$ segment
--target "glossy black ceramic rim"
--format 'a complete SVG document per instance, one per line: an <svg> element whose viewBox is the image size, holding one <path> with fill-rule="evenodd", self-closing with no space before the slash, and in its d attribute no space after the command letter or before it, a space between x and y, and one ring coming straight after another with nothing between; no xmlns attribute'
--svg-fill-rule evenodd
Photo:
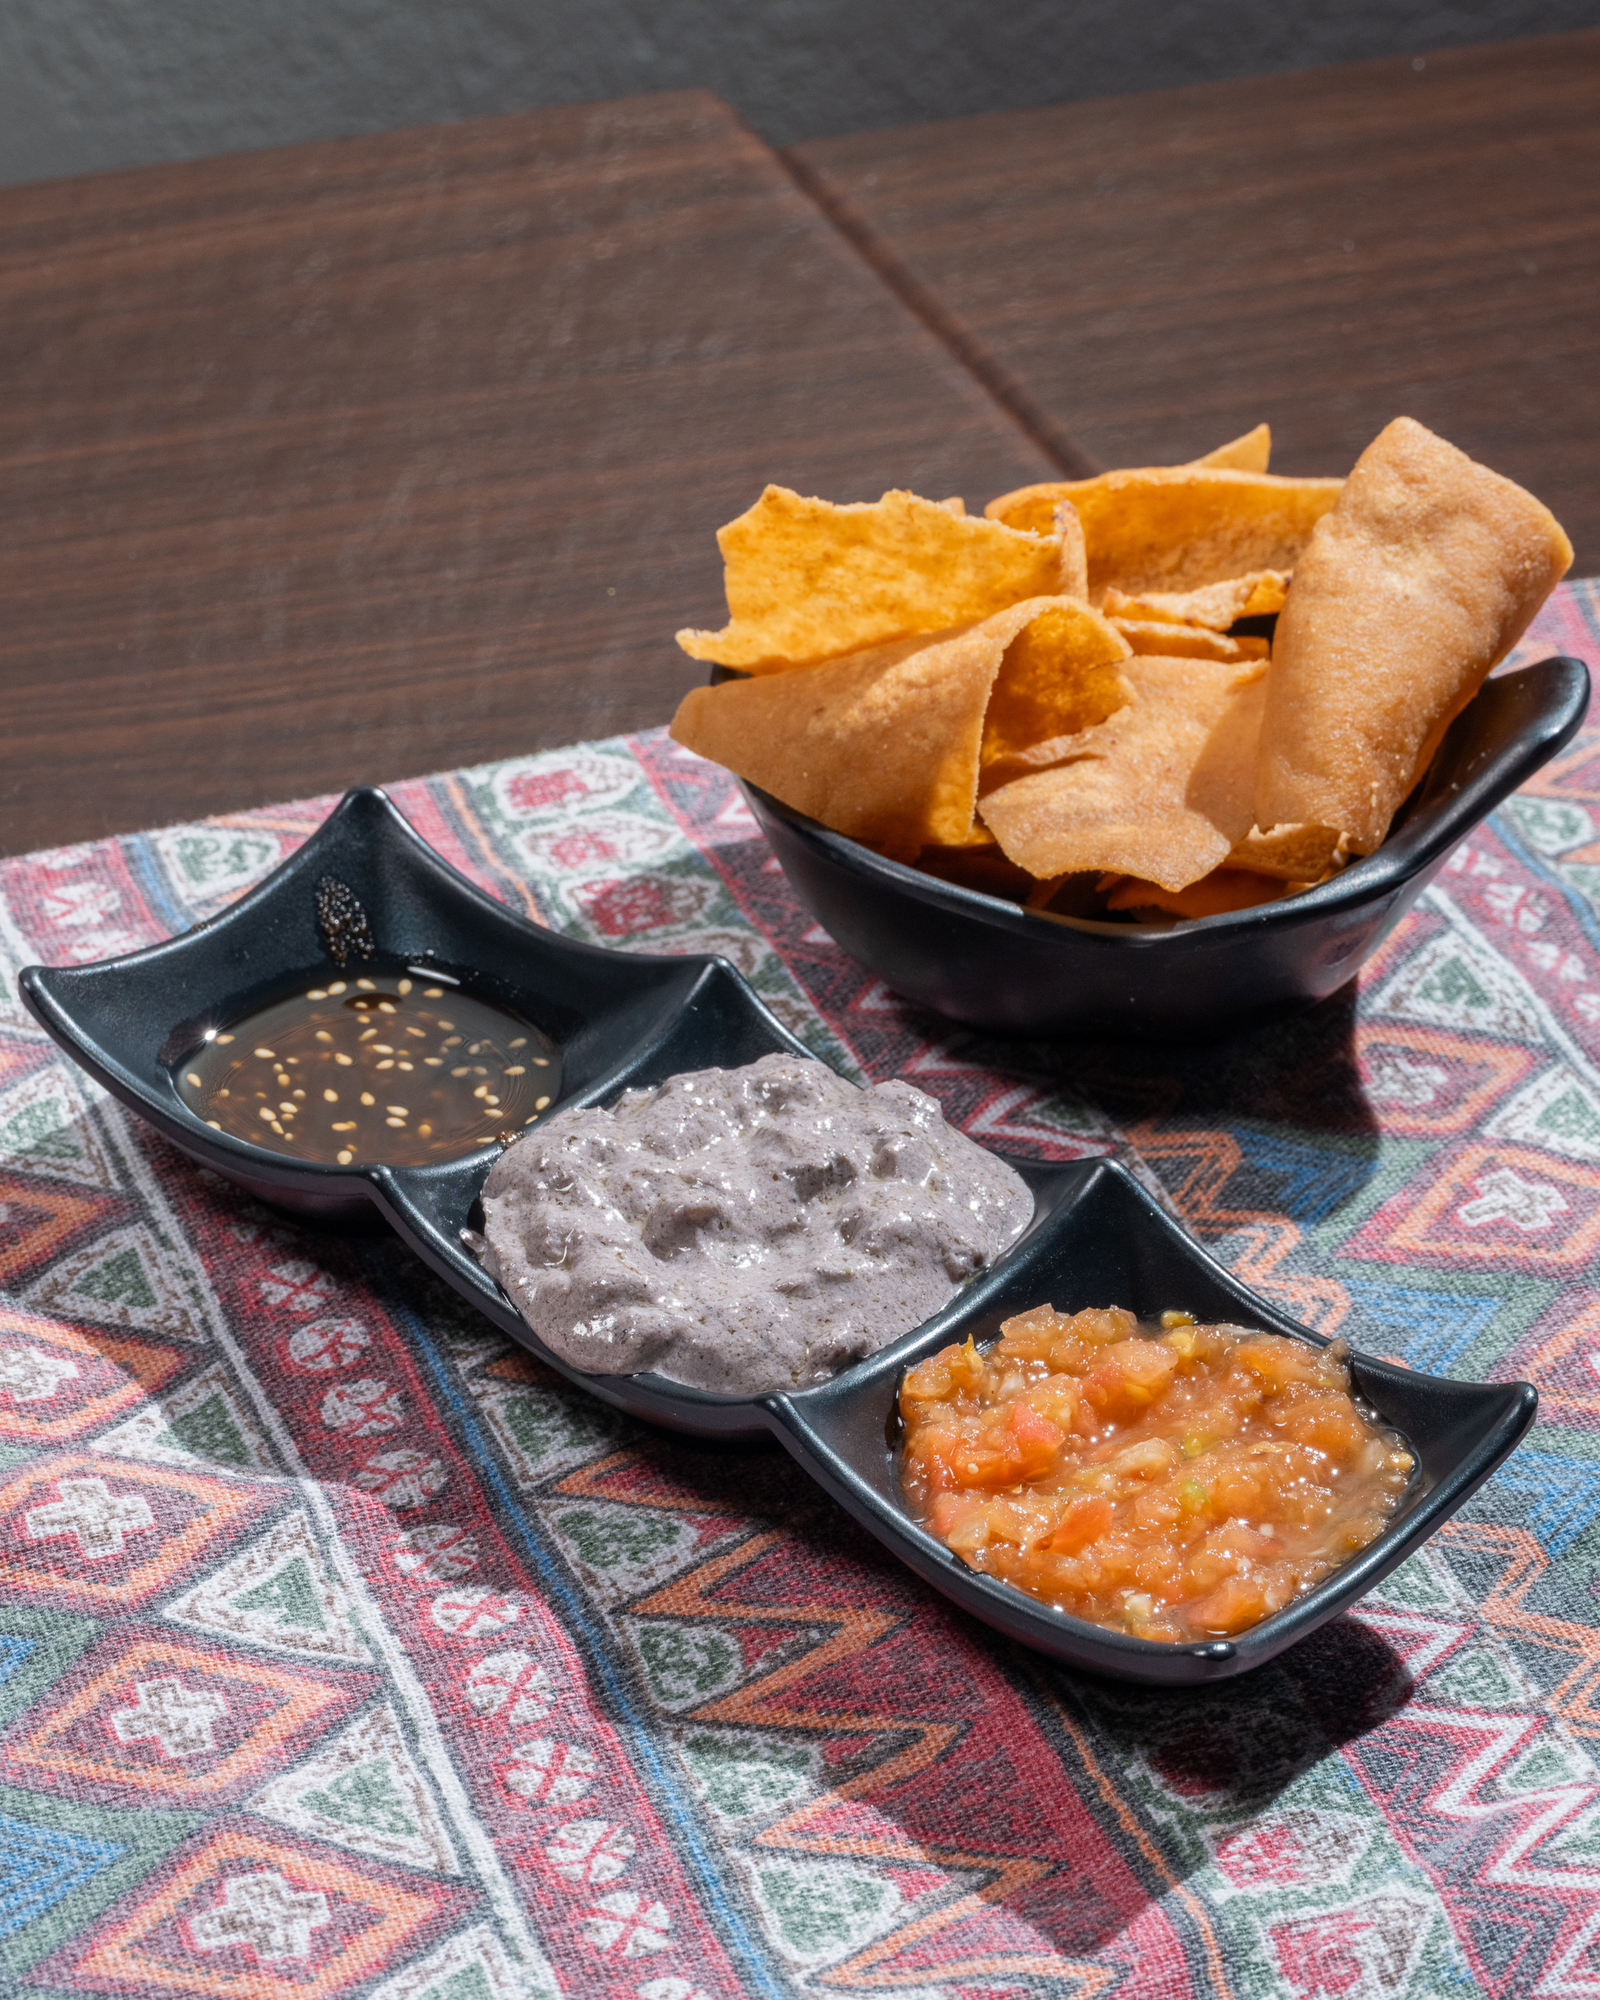
<svg viewBox="0 0 1600 2000"><path fill-rule="evenodd" d="M1379 900L1438 863L1467 832L1570 742L1583 722L1591 694L1586 664L1568 656L1554 655L1497 678L1495 685L1526 675L1550 674L1557 681L1548 707L1535 724L1474 780L1458 788L1438 813L1411 811L1381 847L1327 881L1287 899L1208 917L1155 925L1123 924L1023 909L1012 901L945 880L887 857L795 810L756 785L739 781L763 811L835 863L929 905L957 910L1004 928L1050 925L1111 951L1158 951L1192 937L1256 936L1264 931L1290 930Z"/></svg>
<svg viewBox="0 0 1600 2000"><path fill-rule="evenodd" d="M1461 1385L1356 1358L1357 1386L1426 1458L1431 1448L1415 1413L1448 1406L1461 1437L1378 1541L1304 1598L1235 1639L1194 1647L1142 1640L1069 1617L970 1569L912 1521L898 1502L888 1424L904 1366L970 1330L986 1340L1009 1313L1049 1300L1065 1310L1117 1301L1149 1315L1173 1304L1315 1342L1322 1338L1278 1314L1219 1267L1121 1168L1107 1161L1010 1161L1035 1190L1035 1220L1003 1257L932 1319L819 1388L755 1398L721 1396L650 1375L597 1378L572 1367L541 1344L461 1241L495 1147L438 1166L349 1168L293 1160L207 1127L179 1097L170 1072L182 1055L170 994L185 994L187 1027L330 971L309 920L313 886L326 872L354 882L367 899L385 964L493 965L501 997L543 1027L541 999L582 986L612 1030L565 1070L563 1104L591 1104L687 1069L743 1063L774 1051L811 1057L725 960L606 952L539 929L482 893L429 848L380 791L350 792L318 833L247 896L207 923L161 946L91 966L26 969L19 982L28 1005L57 1043L107 1089L192 1156L268 1198L376 1206L417 1254L494 1323L568 1381L629 1414L705 1438L734 1441L773 1433L833 1497L931 1585L988 1625L1071 1665L1127 1680L1175 1683L1223 1677L1259 1664L1356 1600L1461 1505L1512 1449L1531 1421L1537 1398L1529 1385ZM1094 1246L1121 1246L1135 1262L1102 1274L1102 1297L1077 1295ZM1167 1270L1158 1298L1138 1274ZM517 990L508 963L532 983Z"/></svg>

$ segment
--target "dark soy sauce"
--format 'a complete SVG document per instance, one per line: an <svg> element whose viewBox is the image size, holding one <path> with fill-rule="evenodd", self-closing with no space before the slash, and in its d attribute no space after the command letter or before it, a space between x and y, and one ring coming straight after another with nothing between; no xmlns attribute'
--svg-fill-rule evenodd
<svg viewBox="0 0 1600 2000"><path fill-rule="evenodd" d="M457 1157L535 1123L559 1095L560 1057L556 1045L529 1024L463 990L417 975L340 978L307 989L214 1032L175 1072L184 1103L213 1128L297 1159L343 1165L420 1165Z"/></svg>

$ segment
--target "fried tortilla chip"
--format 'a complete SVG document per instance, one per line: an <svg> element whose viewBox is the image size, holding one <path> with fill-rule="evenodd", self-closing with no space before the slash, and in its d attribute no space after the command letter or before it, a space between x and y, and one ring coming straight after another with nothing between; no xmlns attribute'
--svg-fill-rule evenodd
<svg viewBox="0 0 1600 2000"><path fill-rule="evenodd" d="M1105 619L1085 605L1065 598L1039 611L1007 646L985 716L980 762L980 788L993 769L1042 741L1080 733L1115 713L1132 699L1132 689L1121 668L1131 651L1127 641Z"/></svg>
<svg viewBox="0 0 1600 2000"><path fill-rule="evenodd" d="M1167 623L1155 623L1117 616L1107 620L1136 653L1173 657L1191 657L1237 664L1267 658L1270 652L1268 642L1252 635L1232 636L1198 627Z"/></svg>
<svg viewBox="0 0 1600 2000"><path fill-rule="evenodd" d="M1062 587L1062 544L1046 520L1043 535L1019 532L901 491L890 491L878 503L835 505L770 484L753 508L719 531L730 622L721 632L682 631L677 642L692 657L763 674L808 665L901 638L952 630L1026 599L1058 594Z"/></svg>
<svg viewBox="0 0 1600 2000"><path fill-rule="evenodd" d="M1269 470L1271 446L1271 433L1269 424L1262 423L1243 435L1193 461L1195 465L1262 473Z"/></svg>
<svg viewBox="0 0 1600 2000"><path fill-rule="evenodd" d="M995 706L1002 728L1034 726L1056 732L1096 722L1128 699L1129 687L1108 666L1100 619L1072 599L1029 599L955 633L899 640L795 673L772 675L691 690L670 726L673 738L824 824L893 855L910 858L926 845L963 846L971 835L987 711ZM1013 642L1025 634L1030 642L1018 651L1014 689L1010 672ZM1054 673L1053 687L1044 685L1043 667ZM1030 641L1034 623L1043 627L1037 643Z"/></svg>
<svg viewBox="0 0 1600 2000"><path fill-rule="evenodd" d="M1175 622L1225 633L1238 619L1276 614L1282 608L1289 576L1268 569L1181 593L1148 592L1140 596L1129 596L1113 586L1106 589L1101 607L1107 616L1146 621Z"/></svg>
<svg viewBox="0 0 1600 2000"><path fill-rule="evenodd" d="M1135 656L1122 665L1135 694L1127 707L1058 749L1071 760L1015 779L983 797L979 810L1008 858L1041 879L1093 869L1137 877L1179 891L1223 864L1232 847L1249 832L1255 763L1266 671L1182 658Z"/></svg>
<svg viewBox="0 0 1600 2000"><path fill-rule="evenodd" d="M1195 466L1112 472L1088 481L1027 488L989 504L987 516L1018 529L1048 526L1058 505L1069 500L1079 513L1087 540L1089 600L1098 605L1109 588L1143 598L1150 592L1183 593L1263 570L1291 571L1316 524L1337 499L1342 483L1336 479L1287 479L1267 474Z"/></svg>
<svg viewBox="0 0 1600 2000"><path fill-rule="evenodd" d="M1063 502L1052 511L1052 531L1060 538L1062 546L1060 593L1088 602L1087 546L1081 519L1071 502Z"/></svg>
<svg viewBox="0 0 1600 2000"><path fill-rule="evenodd" d="M1286 892L1285 881L1234 866L1223 866L1176 893L1146 881L1124 876L1106 896L1106 907L1112 911L1155 909L1190 920L1253 907L1280 899Z"/></svg>
<svg viewBox="0 0 1600 2000"><path fill-rule="evenodd" d="M1572 561L1571 543L1548 510L1522 488L1483 467L1409 418L1393 421L1360 457L1337 505L1320 523L1299 563L1279 622L1254 803L1258 826L1313 822L1342 830L1357 853L1374 849L1448 726L1524 630Z"/></svg>
<svg viewBox="0 0 1600 2000"><path fill-rule="evenodd" d="M1344 865L1348 855L1342 836L1331 828L1314 824L1301 825L1285 824L1264 833L1257 826L1229 853L1228 868L1249 870L1285 881L1314 884Z"/></svg>

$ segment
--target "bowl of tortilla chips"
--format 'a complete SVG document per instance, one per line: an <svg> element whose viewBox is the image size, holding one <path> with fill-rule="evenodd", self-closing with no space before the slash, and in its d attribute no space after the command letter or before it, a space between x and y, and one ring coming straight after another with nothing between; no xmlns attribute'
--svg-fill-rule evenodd
<svg viewBox="0 0 1600 2000"><path fill-rule="evenodd" d="M1405 417L1386 427L1345 479L1285 479L1268 473L1266 427L1190 465L1125 470L1020 489L969 518L961 504L894 492L869 505L836 506L773 487L721 535L730 618L723 630L682 632L678 642L717 671L679 707L672 735L739 776L767 840L800 897L837 941L898 991L956 1019L1004 1031L1198 1038L1235 1031L1328 996L1352 977L1471 828L1571 739L1588 704L1588 672L1573 659L1495 673L1572 560L1567 536L1538 500Z"/></svg>

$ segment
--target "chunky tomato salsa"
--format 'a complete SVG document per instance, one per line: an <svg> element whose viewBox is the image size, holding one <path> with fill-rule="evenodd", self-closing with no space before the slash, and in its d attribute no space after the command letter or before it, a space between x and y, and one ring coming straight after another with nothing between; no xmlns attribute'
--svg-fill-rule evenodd
<svg viewBox="0 0 1600 2000"><path fill-rule="evenodd" d="M985 1354L971 1342L946 1348L908 1371L899 1394L904 1427L902 1487L913 1514L970 1565L1075 1616L1155 1640L1183 1641L1237 1633L1282 1608L1378 1536L1405 1489L1414 1464L1407 1449L1354 1402L1343 1341L1325 1348L1232 1325L1201 1325L1179 1312L1148 1329L1120 1307L1062 1315L1046 1305L1003 1323L1001 1339Z"/></svg>

